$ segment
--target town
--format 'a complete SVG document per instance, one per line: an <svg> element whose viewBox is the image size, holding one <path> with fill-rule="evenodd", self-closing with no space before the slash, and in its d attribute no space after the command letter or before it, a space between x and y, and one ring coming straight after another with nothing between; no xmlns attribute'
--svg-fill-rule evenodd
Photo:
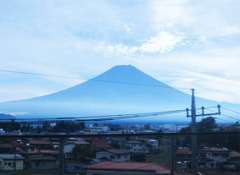
<svg viewBox="0 0 240 175"><path fill-rule="evenodd" d="M125 173L129 171L129 174L149 173L156 174L171 174L170 163L174 160L175 172L182 174L190 172L191 168L191 156L190 135L180 135L188 132L190 126L178 126L171 124L160 125L152 127L150 123L142 125L129 125L96 123L89 123L69 121L62 121L51 124L46 122L39 124L34 123L22 124L13 121L1 123L0 136L20 135L16 139L7 138L1 139L0 146L0 168L1 172L14 172L39 171L56 172L60 162L59 161L61 140L59 134L65 136L63 147L64 168L64 172L68 174L86 174L90 175L95 174L112 174L124 172ZM240 139L238 134L232 132L240 130L240 124L236 123L232 125L216 125L214 118L208 117L198 123L198 131L207 133L198 136L198 148L197 152L198 169L203 171L222 170L229 171L232 173L240 171L240 143L235 141ZM43 136L39 138L25 137L21 138L20 136L28 136L29 134ZM174 139L174 143L171 142L171 133L175 133ZM223 134L207 135L212 131ZM202 125L207 122L210 125ZM173 154L174 159L170 158Z"/></svg>

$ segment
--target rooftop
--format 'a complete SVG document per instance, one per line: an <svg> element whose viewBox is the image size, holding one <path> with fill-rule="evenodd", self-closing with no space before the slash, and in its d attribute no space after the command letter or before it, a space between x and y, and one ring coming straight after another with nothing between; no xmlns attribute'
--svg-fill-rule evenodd
<svg viewBox="0 0 240 175"><path fill-rule="evenodd" d="M198 150L201 152L230 152L230 150L222 148L212 147L203 147L205 148Z"/></svg>
<svg viewBox="0 0 240 175"><path fill-rule="evenodd" d="M132 171L143 171L156 172L156 174L170 174L170 172L169 168L167 168L161 165L154 163L149 163L131 162L114 162L108 161L106 162L102 162L95 164L86 166L85 168L87 169L112 170L118 170L127 171L125 170Z"/></svg>
<svg viewBox="0 0 240 175"><path fill-rule="evenodd" d="M29 144L34 145L51 145L51 141L47 140L29 140Z"/></svg>
<svg viewBox="0 0 240 175"><path fill-rule="evenodd" d="M176 154L191 154L191 150L188 148L182 148L184 149L179 148L178 150L177 148Z"/></svg>
<svg viewBox="0 0 240 175"><path fill-rule="evenodd" d="M112 148L111 145L109 145L108 141L103 139L104 140L97 140L97 139L93 141L92 146L95 148L104 148L104 149L108 148Z"/></svg>
<svg viewBox="0 0 240 175"><path fill-rule="evenodd" d="M57 150L39 150L40 153L45 154L59 154L59 151Z"/></svg>
<svg viewBox="0 0 240 175"><path fill-rule="evenodd" d="M129 151L122 149L108 149L107 152L115 154L120 154L118 155L125 154L129 154Z"/></svg>
<svg viewBox="0 0 240 175"><path fill-rule="evenodd" d="M3 159L7 160L5 159L9 160L16 159L21 160L26 159L24 157L18 154L0 154L0 158Z"/></svg>

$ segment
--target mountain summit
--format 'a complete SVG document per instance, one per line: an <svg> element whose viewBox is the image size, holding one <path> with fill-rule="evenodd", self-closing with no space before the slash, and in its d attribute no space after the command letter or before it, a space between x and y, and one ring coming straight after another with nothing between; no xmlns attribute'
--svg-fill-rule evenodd
<svg viewBox="0 0 240 175"><path fill-rule="evenodd" d="M48 95L25 100L14 101L10 102L2 103L0 105L1 110L12 112L27 112L26 117L30 116L33 117L55 117L90 116L115 114L138 113L162 111L184 109L191 106L191 96L167 85L155 79L134 67L130 65L122 65L120 66L116 66L96 77L85 82L65 90ZM196 100L198 105L217 105L217 102L197 98ZM184 118L186 114L182 114Z"/></svg>

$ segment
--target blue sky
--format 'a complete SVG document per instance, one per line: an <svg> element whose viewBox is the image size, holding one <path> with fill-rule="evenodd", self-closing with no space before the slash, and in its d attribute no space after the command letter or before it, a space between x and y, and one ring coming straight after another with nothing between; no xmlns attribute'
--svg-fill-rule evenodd
<svg viewBox="0 0 240 175"><path fill-rule="evenodd" d="M170 0L166 1L152 0L123 0L119 1L113 0L93 0L89 1L81 0L0 0L0 69L58 75L89 79L116 65L130 64L159 80L190 94L190 91L184 88L195 88L197 96L213 100L240 103L240 19L240 0L204 0L200 1L186 0ZM85 80L68 79L17 74L0 72L0 102L28 98L52 93L79 84Z"/></svg>

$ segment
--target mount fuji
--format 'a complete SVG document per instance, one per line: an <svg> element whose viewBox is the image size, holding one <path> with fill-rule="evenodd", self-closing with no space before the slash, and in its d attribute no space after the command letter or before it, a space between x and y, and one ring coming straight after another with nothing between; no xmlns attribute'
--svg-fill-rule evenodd
<svg viewBox="0 0 240 175"><path fill-rule="evenodd" d="M119 65L121 66L116 66L96 77L73 87L48 95L22 100L0 103L0 107L1 111L15 112L26 112L26 114L20 117L33 118L58 117L81 117L106 115L129 114L155 112L161 111L178 110L190 108L191 104L191 95L184 93L161 82L144 73L133 66L129 65ZM181 113L169 118L169 115L157 117L157 119L165 121L174 120L181 121L187 119L185 113ZM200 98L196 98L197 107L206 106L217 106L219 102L204 99ZM220 104L226 106L232 109L238 109L240 105L227 103ZM147 120L152 119L149 116Z"/></svg>

